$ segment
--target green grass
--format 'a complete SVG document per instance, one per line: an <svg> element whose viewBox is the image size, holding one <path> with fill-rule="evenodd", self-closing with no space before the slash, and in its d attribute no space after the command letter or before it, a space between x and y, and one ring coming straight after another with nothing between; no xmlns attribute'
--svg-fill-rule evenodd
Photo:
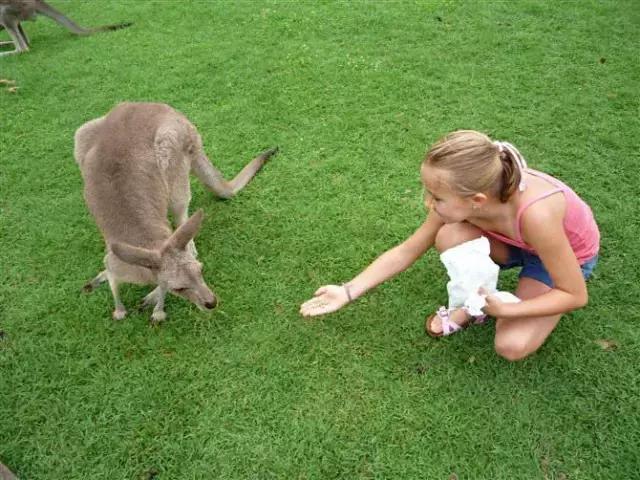
<svg viewBox="0 0 640 480"><path fill-rule="evenodd" d="M639 300L638 173L640 3L633 1L307 2L51 1L86 26L132 20L133 28L79 39L45 18L25 25L34 48L26 55L0 59L0 77L17 81L17 94L0 87L0 345L0 459L25 479L450 479L638 479L640 432ZM297 308L320 284L348 280L380 253L409 235L423 220L418 169L427 145L456 128L474 128L518 145L532 165L567 181L592 205L603 233L601 260L590 286L590 305L567 316L537 355L519 363L507 363L493 352L493 327L475 328L438 342L424 336L422 319L445 299L445 271L432 252L406 272L337 314L316 320L300 319ZM106 286L86 297L80 286L100 269L104 246L82 199L82 181L72 155L74 130L124 100L167 102L187 115L199 128L211 159L230 177L261 149L278 144L282 152L232 202L217 201L194 179L192 209L203 208L208 216L196 242L207 277L222 301L213 314L204 314L180 299L168 299L166 324L151 329L147 314L134 313L120 324L111 321L112 298ZM124 303L133 307L148 288L124 287ZM619 348L607 352L595 343L600 339L614 340Z"/></svg>

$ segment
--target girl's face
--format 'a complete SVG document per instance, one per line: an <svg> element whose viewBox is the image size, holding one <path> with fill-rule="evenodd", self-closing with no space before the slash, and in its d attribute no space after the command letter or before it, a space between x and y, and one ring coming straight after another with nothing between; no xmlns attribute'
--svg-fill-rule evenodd
<svg viewBox="0 0 640 480"><path fill-rule="evenodd" d="M436 212L445 223L456 223L464 221L472 215L474 203L470 197L463 197L453 192L446 181L447 175L445 171L427 165L422 167L421 175L423 184L425 188L425 207Z"/></svg>

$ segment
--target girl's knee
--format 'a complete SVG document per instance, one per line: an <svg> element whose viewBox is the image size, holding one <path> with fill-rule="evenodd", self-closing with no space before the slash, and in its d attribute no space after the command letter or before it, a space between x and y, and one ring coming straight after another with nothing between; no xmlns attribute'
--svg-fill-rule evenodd
<svg viewBox="0 0 640 480"><path fill-rule="evenodd" d="M465 222L461 222L459 223L445 224L437 232L435 240L435 248L441 253L449 249L466 242L477 238L481 236L481 231L476 227Z"/></svg>
<svg viewBox="0 0 640 480"><path fill-rule="evenodd" d="M496 335L495 342L495 350L498 355L509 361L515 362L523 359L531 355L538 349L539 345L533 345L528 339L521 336L507 335Z"/></svg>

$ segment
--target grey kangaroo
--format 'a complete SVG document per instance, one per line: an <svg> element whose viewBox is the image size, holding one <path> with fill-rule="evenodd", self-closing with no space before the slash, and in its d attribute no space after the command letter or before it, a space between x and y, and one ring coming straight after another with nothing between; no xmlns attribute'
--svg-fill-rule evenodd
<svg viewBox="0 0 640 480"><path fill-rule="evenodd" d="M18 480L16 476L4 465L0 462L0 480Z"/></svg>
<svg viewBox="0 0 640 480"><path fill-rule="evenodd" d="M204 281L193 240L203 221L202 209L189 218L188 209L191 197L189 175L191 170L215 194L222 198L231 198L247 184L278 148L269 149L248 163L232 181L226 181L219 170L213 166L204 152L201 138L196 129L185 116L165 104L149 103L121 103L104 116L87 122L76 131L74 153L84 181L84 199L106 242L105 269L84 287L89 292L105 281L109 283L115 302L114 319L123 319L127 312L118 295L118 285L123 282L158 285L143 300L142 306L154 305L151 321L155 323L165 320L164 303L166 293L171 293L189 300L201 309L213 309L217 303L216 297ZM169 210L173 216L177 228L173 232L168 219Z"/></svg>
<svg viewBox="0 0 640 480"><path fill-rule="evenodd" d="M27 20L34 20L38 14L44 15L51 18L68 29L73 33L77 35L90 35L97 32L120 29L131 25L131 23L125 23L114 25L110 25L92 28L85 28L78 25L63 14L42 0L0 0L0 25L6 29L12 39L12 42L0 42L0 45L9 45L13 43L16 49L12 51L0 52L0 56L25 52L29 50L30 43L27 36L22 27L21 22Z"/></svg>

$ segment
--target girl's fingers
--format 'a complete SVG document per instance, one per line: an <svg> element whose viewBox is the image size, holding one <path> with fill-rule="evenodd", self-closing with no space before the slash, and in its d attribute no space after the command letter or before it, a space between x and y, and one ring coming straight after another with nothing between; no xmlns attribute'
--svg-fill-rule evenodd
<svg viewBox="0 0 640 480"><path fill-rule="evenodd" d="M318 296L326 292L327 288L326 286L321 286L314 294L314 296Z"/></svg>
<svg viewBox="0 0 640 480"><path fill-rule="evenodd" d="M313 316L321 314L326 313L332 309L332 305L328 302L326 298L316 298L306 301L300 308L300 313L304 316Z"/></svg>
<svg viewBox="0 0 640 480"><path fill-rule="evenodd" d="M309 300L302 304L301 309L301 311L307 311L316 309L324 305L326 305L326 302L316 298Z"/></svg>
<svg viewBox="0 0 640 480"><path fill-rule="evenodd" d="M315 297L309 300L308 300L302 304L302 308L306 308L315 306L324 301L321 298Z"/></svg>
<svg viewBox="0 0 640 480"><path fill-rule="evenodd" d="M317 290L314 294L314 297L308 300L301 305L299 312L304 316L315 316L331 312L337 309L336 304L335 292L331 290L332 285L324 285Z"/></svg>
<svg viewBox="0 0 640 480"><path fill-rule="evenodd" d="M303 313L308 311L313 308L309 303L310 302L305 302L300 308L300 312Z"/></svg>
<svg viewBox="0 0 640 480"><path fill-rule="evenodd" d="M307 311L303 314L306 317L311 317L319 315L323 313L323 312L311 310Z"/></svg>

